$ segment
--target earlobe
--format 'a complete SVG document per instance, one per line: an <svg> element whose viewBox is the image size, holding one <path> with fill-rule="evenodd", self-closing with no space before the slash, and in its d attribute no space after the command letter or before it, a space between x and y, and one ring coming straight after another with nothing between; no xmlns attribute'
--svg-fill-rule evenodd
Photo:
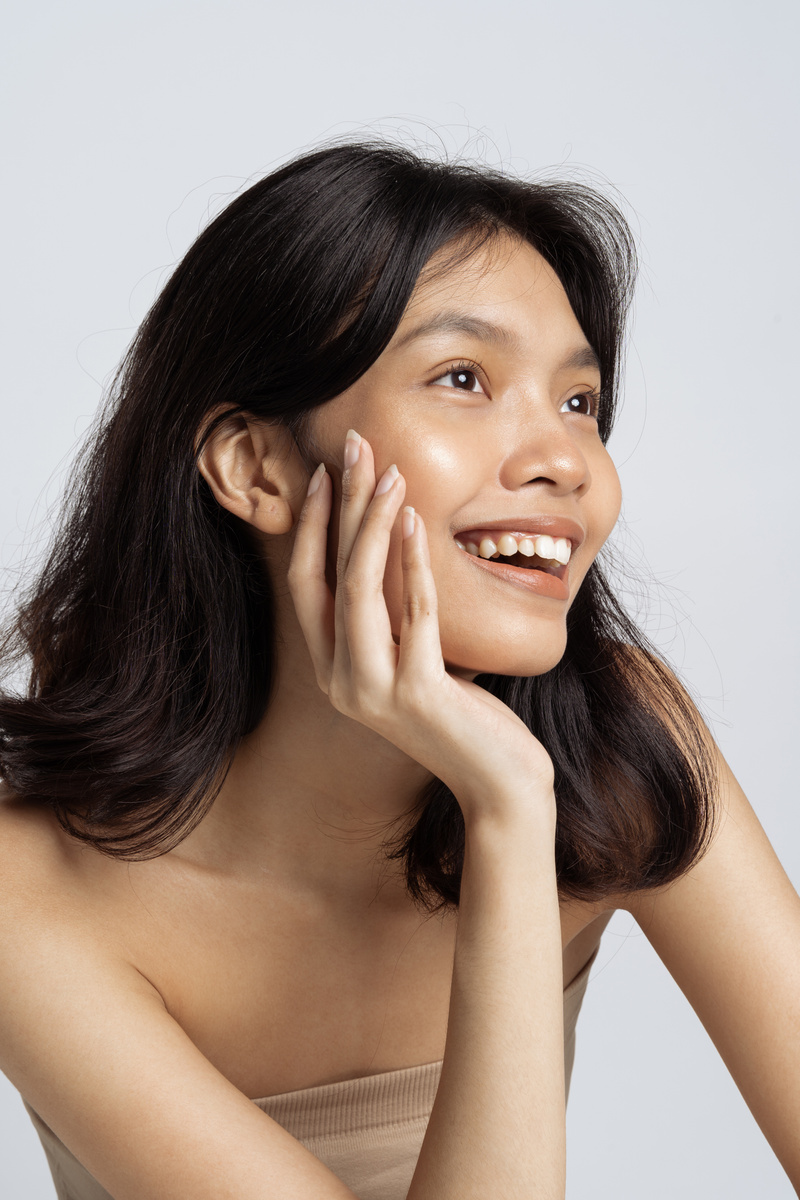
<svg viewBox="0 0 800 1200"><path fill-rule="evenodd" d="M221 424L209 437L198 459L198 468L218 503L227 510L264 533L279 534L288 532L293 527L294 515L290 502L291 482L287 475L286 454L282 453L285 430L253 420L242 414L237 414Z"/></svg>

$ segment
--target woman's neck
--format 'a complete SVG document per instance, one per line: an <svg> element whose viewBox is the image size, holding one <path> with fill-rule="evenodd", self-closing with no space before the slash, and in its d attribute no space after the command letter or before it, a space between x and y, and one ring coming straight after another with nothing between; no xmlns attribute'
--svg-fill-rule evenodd
<svg viewBox="0 0 800 1200"><path fill-rule="evenodd" d="M297 892L348 905L408 903L400 863L386 862L380 848L387 835L398 833L431 773L372 730L335 710L317 683L305 643L285 638L280 645L277 678L269 709L256 729L241 742L222 788L208 815L175 852L209 868L265 879Z"/></svg>

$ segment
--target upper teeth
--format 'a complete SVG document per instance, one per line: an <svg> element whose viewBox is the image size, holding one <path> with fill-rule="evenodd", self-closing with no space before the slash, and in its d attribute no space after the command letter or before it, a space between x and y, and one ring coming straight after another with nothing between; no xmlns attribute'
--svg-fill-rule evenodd
<svg viewBox="0 0 800 1200"><path fill-rule="evenodd" d="M497 542L487 536L482 539L479 545L471 541L465 543L456 538L456 544L462 549L476 556L488 559L502 556L512 556L518 553L528 557L537 556L545 560L556 561L565 566L570 560L571 552L571 542L565 538L553 538L547 534L533 537L526 536L518 540L512 535L505 533L499 536Z"/></svg>

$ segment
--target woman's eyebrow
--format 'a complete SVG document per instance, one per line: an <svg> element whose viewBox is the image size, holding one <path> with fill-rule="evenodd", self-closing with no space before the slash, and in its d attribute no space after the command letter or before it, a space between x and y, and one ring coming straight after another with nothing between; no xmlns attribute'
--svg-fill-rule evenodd
<svg viewBox="0 0 800 1200"><path fill-rule="evenodd" d="M437 314L421 322L406 332L391 346L391 350L397 350L416 340L439 333L461 332L508 350L520 351L523 345L516 334L509 329L473 315L452 311ZM600 371L600 365L597 355L588 343L568 354L559 365L560 370L592 368Z"/></svg>
<svg viewBox="0 0 800 1200"><path fill-rule="evenodd" d="M587 344L571 353L564 359L560 365L560 369L594 369L600 372L600 363L597 355L590 345Z"/></svg>
<svg viewBox="0 0 800 1200"><path fill-rule="evenodd" d="M520 342L516 335L506 328L472 315L452 311L437 314L421 322L406 332L393 344L392 349L400 349L412 341L438 333L449 333L456 332L465 333L484 341L510 349L520 349Z"/></svg>

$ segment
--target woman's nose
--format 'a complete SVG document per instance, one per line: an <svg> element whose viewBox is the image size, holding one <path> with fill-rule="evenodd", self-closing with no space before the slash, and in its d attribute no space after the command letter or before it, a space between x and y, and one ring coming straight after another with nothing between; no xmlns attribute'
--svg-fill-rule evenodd
<svg viewBox="0 0 800 1200"><path fill-rule="evenodd" d="M579 442L560 414L547 415L534 420L516 440L514 447L505 460L503 485L514 490L527 483L538 483L551 494L561 496L575 493L582 495L591 485L591 476L588 462Z"/></svg>

